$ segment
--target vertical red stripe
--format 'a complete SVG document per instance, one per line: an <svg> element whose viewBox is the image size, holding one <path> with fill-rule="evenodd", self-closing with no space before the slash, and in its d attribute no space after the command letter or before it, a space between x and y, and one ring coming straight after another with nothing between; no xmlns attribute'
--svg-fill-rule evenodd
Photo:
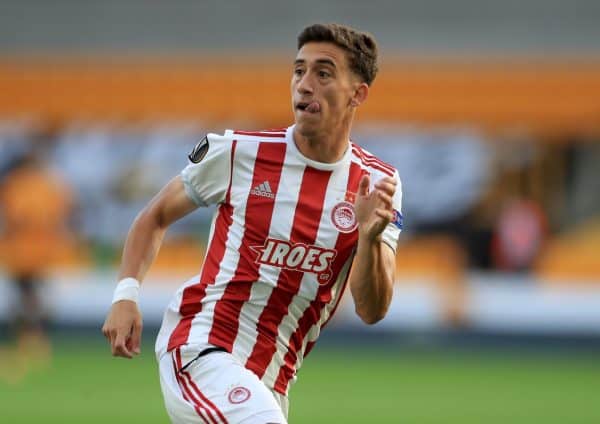
<svg viewBox="0 0 600 424"><path fill-rule="evenodd" d="M334 315L337 309L344 294L350 274L353 263L351 265L342 284L341 290L339 295L336 300L336 302L334 306L326 320L321 326L322 330L329 322ZM308 354L307 352L305 356Z"/></svg>
<svg viewBox="0 0 600 424"><path fill-rule="evenodd" d="M373 165L374 164L379 166L379 170L391 176L395 173L395 168L392 166L384 162L375 156L368 153L358 145L352 143L352 149L361 159L365 164Z"/></svg>
<svg viewBox="0 0 600 424"><path fill-rule="evenodd" d="M304 357L308 356L308 355L316 343L315 341L312 341L307 343L307 346L305 350Z"/></svg>
<svg viewBox="0 0 600 424"><path fill-rule="evenodd" d="M358 233L356 229L353 233L340 233L336 242L335 249L338 252L332 266L332 272L334 277L329 284L320 286L316 296L305 311L299 321L298 327L290 339L288 346L288 350L284 358L284 363L276 380L274 389L280 393L286 394L288 383L294 375L298 352L302 349L303 342L308 332L313 325L318 323L321 317L321 313L324 306L331 301L332 296L331 292L334 285L337 281L337 276L354 250L358 237ZM347 185L347 191L353 193L357 192L360 179L363 174L360 166L352 161L350 167Z"/></svg>
<svg viewBox="0 0 600 424"><path fill-rule="evenodd" d="M181 367L180 362L181 362L178 349L176 352L176 356L179 361L179 366L177 363L175 358L172 358L173 362L173 366L176 379L182 392L184 399L192 405L196 412L201 418L203 422L210 424L217 424L212 416L194 397L189 388L179 374L179 370ZM205 415L203 411L208 412L209 418Z"/></svg>
<svg viewBox="0 0 600 424"><path fill-rule="evenodd" d="M172 359L173 371L177 382L183 396L184 400L185 400L191 404L190 398L188 397L187 392L187 388L183 386L179 378L177 366L174 358L170 358ZM200 410L196 405L193 405L194 408L196 412L206 424L206 420L207 421Z"/></svg>
<svg viewBox="0 0 600 424"><path fill-rule="evenodd" d="M209 343L222 347L231 352L239 327L239 315L244 302L248 300L252 284L258 280L258 265L255 261L255 253L251 250L250 246L263 244L269 233L275 200L270 198L249 194L246 206L244 234L239 251L239 261L235 274L227 286L220 300L216 303L212 327L209 336ZM287 145L283 143L274 143L264 142L259 144L251 186L252 188L268 180L274 193L278 190L279 183Z"/></svg>
<svg viewBox="0 0 600 424"><path fill-rule="evenodd" d="M285 269L281 269L278 281L269 298L268 302L260 316L257 325L258 336L252 352L246 363L246 367L255 372L261 378L277 349L276 341L278 333L278 327L285 315L287 315L290 303L299 290L304 272ZM298 201L296 206L290 238L291 243L303 243L309 245L314 244L317 236L328 184L332 171L324 171L309 167L306 167L302 178Z"/></svg>
<svg viewBox="0 0 600 424"><path fill-rule="evenodd" d="M226 196L224 203L219 206L218 214L212 239L207 250L205 261L203 265L199 283L186 287L183 292L182 299L179 312L182 317L180 321L170 337L167 349L169 351L186 343L190 332L192 321L196 314L200 312L202 308L201 302L205 295L207 286L214 283L226 250L226 244L230 227L232 224L233 208L230 202L234 157L237 143L234 139L232 146L230 164L230 181Z"/></svg>
<svg viewBox="0 0 600 424"><path fill-rule="evenodd" d="M197 401L205 408L209 415L209 418L217 424L219 424L218 420L214 418L213 414L211 413L211 409L220 419L222 424L228 424L227 420L220 410L207 398L204 395L199 389L191 377L188 372L181 373L186 377L192 389L192 391L202 399Z"/></svg>
<svg viewBox="0 0 600 424"><path fill-rule="evenodd" d="M199 388L194 381L188 371L179 371L183 376L187 378L192 389L190 392L195 392L195 394L199 396L200 399L195 399L201 406L205 408L208 413L211 420L215 421L215 424L218 424L216 419L213 416L210 411L211 410L217 414L222 421L223 424L228 424L227 420L218 408L201 392ZM175 352L176 354L178 370L182 370L181 354L178 348Z"/></svg>

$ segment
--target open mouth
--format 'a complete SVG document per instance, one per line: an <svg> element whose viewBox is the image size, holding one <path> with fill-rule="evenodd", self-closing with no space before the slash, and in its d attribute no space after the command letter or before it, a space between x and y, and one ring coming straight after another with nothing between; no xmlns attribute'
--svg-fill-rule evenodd
<svg viewBox="0 0 600 424"><path fill-rule="evenodd" d="M296 105L296 109L302 111L310 113L316 113L320 112L320 105L318 102L314 101L312 102L298 102Z"/></svg>

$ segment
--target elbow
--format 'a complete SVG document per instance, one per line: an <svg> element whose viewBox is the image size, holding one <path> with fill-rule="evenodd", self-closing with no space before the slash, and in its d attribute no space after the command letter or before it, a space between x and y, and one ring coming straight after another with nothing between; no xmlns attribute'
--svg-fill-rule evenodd
<svg viewBox="0 0 600 424"><path fill-rule="evenodd" d="M378 284L370 283L372 287L366 287L355 284L350 286L355 308L355 312L365 324L370 325L376 324L385 317L390 307L393 294L392 284L383 282Z"/></svg>
<svg viewBox="0 0 600 424"><path fill-rule="evenodd" d="M143 209L143 210L139 212L134 221L134 226L139 226L145 228L150 228L164 230L167 226L159 210L151 204L150 204Z"/></svg>
<svg viewBox="0 0 600 424"><path fill-rule="evenodd" d="M357 314L365 324L369 325L373 325L382 320L386 316L388 307L382 307L376 310L365 311L358 308L356 310Z"/></svg>

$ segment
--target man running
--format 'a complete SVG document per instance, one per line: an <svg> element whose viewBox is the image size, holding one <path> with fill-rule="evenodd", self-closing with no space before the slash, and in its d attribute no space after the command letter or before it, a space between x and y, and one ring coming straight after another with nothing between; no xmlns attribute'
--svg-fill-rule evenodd
<svg viewBox="0 0 600 424"><path fill-rule="evenodd" d="M161 191L137 217L127 237L120 272L120 279L103 331L110 342L114 356L132 357L140 352L141 316L137 304L139 285L153 261L169 225L203 205L218 204L211 229L206 257L200 276L192 278L177 291L166 312L156 345L163 394L170 419L176 423L287 423L288 391L305 356L310 352L322 328L333 315L347 284L350 288L357 314L369 325L383 318L390 304L394 280L396 243L402 226L400 180L396 170L349 140L355 110L366 100L377 71L377 45L372 35L336 24L316 24L303 29L298 38L298 51L294 62L291 89L295 124L287 128L255 132L227 131L222 135L208 134L189 155L190 164Z"/></svg>

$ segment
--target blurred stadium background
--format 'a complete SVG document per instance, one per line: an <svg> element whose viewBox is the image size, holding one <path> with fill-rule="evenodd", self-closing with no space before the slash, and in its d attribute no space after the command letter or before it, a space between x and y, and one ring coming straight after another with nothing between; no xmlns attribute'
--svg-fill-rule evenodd
<svg viewBox="0 0 600 424"><path fill-rule="evenodd" d="M292 4L274 1L80 1L0 0L0 347L0 422L165 422L151 346L164 307L177 286L200 270L212 210L202 210L173 226L141 293L147 344L142 358L132 362L113 360L99 333L114 287L121 246L131 221L148 199L186 164L186 155L202 135L230 128L254 129L286 126L292 121L288 87L297 33L310 22L337 21L372 32L380 41L381 66L369 100L359 113L352 138L399 169L403 183L405 227L398 253L396 294L388 317L373 327L360 325L347 298L311 356L291 394L291 423L297 423L600 422L600 117L600 3L594 0L420 1L306 1ZM53 356L41 360L17 347L9 323L19 305L12 274L43 271L43 313L49 317ZM38 173L17 173L20 163L34 155L41 164Z"/></svg>

